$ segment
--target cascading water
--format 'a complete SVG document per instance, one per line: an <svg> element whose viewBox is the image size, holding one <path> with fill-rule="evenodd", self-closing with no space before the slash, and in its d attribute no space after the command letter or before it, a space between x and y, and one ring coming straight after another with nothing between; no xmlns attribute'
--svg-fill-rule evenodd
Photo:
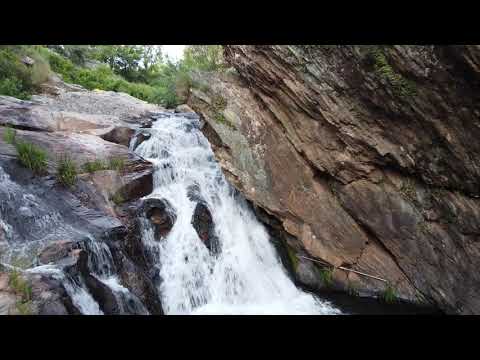
<svg viewBox="0 0 480 360"><path fill-rule="evenodd" d="M150 130L152 136L136 147L136 152L153 163L155 167L154 190L147 198L166 199L174 208L176 219L173 227L165 239L156 239L151 224L143 218L143 241L152 254L160 274L159 288L165 313L170 314L336 314L340 312L330 304L300 290L291 281L284 270L265 229L256 219L246 202L226 181L215 159L207 140L200 131L200 122L198 118L172 114L158 120ZM202 199L210 211L221 251L213 255L202 242L192 224L192 218L198 199ZM190 196L193 190L197 193L195 197Z"/></svg>
<svg viewBox="0 0 480 360"><path fill-rule="evenodd" d="M107 286L111 291L117 302L119 314L148 314L147 310L137 297L119 283L112 255L107 244L95 237L80 225L66 221L65 215L52 204L52 199L48 199L49 195L39 187L29 187L15 183L0 165L0 264L17 269L22 272L22 268L27 268L25 272L36 273L52 277L62 282L63 286L80 312L87 315L99 315L103 313L85 284L81 274L73 276L64 272L63 265L59 264L39 265L37 258L39 251L52 242L67 239L73 239L88 255L88 273Z"/></svg>

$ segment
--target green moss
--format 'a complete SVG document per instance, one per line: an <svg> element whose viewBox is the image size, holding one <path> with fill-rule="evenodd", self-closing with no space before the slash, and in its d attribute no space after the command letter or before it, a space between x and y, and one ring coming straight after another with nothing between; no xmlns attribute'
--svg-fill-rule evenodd
<svg viewBox="0 0 480 360"><path fill-rule="evenodd" d="M66 154L59 159L57 167L57 178L61 184L67 187L73 186L76 180L77 176L77 172L75 164Z"/></svg>
<svg viewBox="0 0 480 360"><path fill-rule="evenodd" d="M22 165L32 170L35 174L40 175L46 172L47 166L47 155L45 151L39 147L31 143L18 141L14 143L18 154L18 157Z"/></svg>
<svg viewBox="0 0 480 360"><path fill-rule="evenodd" d="M7 144L14 145L16 140L16 132L14 129L7 125L7 126L3 135L4 140Z"/></svg>
<svg viewBox="0 0 480 360"><path fill-rule="evenodd" d="M372 50L371 50L370 54L374 61L375 72L381 77L387 80L387 81L392 87L395 93L403 97L410 97L416 95L416 86L414 82L405 78L400 74L395 71L388 62L386 55L384 51L381 47L377 46Z"/></svg>
<svg viewBox="0 0 480 360"><path fill-rule="evenodd" d="M326 287L330 287L333 283L333 269L322 268L319 272L320 277L323 283Z"/></svg>
<svg viewBox="0 0 480 360"><path fill-rule="evenodd" d="M294 272L296 272L298 267L299 261L296 255L296 253L294 249L290 246L287 243L286 247L287 253L288 255L293 268Z"/></svg>

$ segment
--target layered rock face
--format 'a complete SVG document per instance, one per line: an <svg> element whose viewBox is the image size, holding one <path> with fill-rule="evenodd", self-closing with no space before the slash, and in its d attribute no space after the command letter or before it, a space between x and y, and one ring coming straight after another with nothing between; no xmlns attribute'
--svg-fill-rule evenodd
<svg viewBox="0 0 480 360"><path fill-rule="evenodd" d="M16 266L18 274L13 273L7 268L0 268L0 313L67 314L80 314L79 308L74 305L62 282L46 273L34 273L18 270L53 265L73 278L80 279L105 314L138 313L162 314L162 310L156 287L148 273L149 268L142 246L136 216L140 203L139 199L153 191L152 164L130 151L128 146L132 137L145 123L155 121L155 115L165 110L122 93L87 91L79 87L73 87L54 79L43 85L44 94L33 96L32 101L24 101L9 97L0 96L0 262ZM31 143L42 148L47 153L47 168L45 173L37 176L20 164L15 146L4 139L7 126L15 128L16 140ZM56 177L58 161L64 155L68 156L76 166L78 173L75 184L69 188L61 185ZM104 165L90 171L84 169L85 163L96 161ZM118 278L118 283L110 286L98 276ZM119 166L108 165L114 158Z"/></svg>
<svg viewBox="0 0 480 360"><path fill-rule="evenodd" d="M303 257L313 258L332 267L332 288L371 296L393 291L397 297L414 302L433 304L448 313L480 313L480 221L480 146L477 140L480 135L480 46L246 46L225 46L225 59L235 69L219 75L196 74L188 104L206 119L204 130L226 174L237 188L280 227L292 253L297 280L317 288L325 288L325 277L315 263Z"/></svg>

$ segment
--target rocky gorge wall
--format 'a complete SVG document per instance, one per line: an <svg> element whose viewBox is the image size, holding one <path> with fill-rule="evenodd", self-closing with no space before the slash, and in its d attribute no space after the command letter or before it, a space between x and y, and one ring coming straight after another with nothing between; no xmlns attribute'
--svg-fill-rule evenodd
<svg viewBox="0 0 480 360"><path fill-rule="evenodd" d="M480 312L480 222L480 176L480 110L479 106L480 46L251 46L225 45L225 59L234 68L222 74L196 73L188 104L207 121L203 128L227 177L256 207L261 218L286 242L296 280L315 289L329 288L366 296L379 296L389 293L408 301L433 305L448 313L472 314Z"/></svg>

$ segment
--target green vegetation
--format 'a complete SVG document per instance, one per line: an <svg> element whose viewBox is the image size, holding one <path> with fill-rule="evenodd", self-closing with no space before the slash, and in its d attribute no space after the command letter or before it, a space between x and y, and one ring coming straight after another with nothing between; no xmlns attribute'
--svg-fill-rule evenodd
<svg viewBox="0 0 480 360"><path fill-rule="evenodd" d="M57 168L57 178L61 184L67 187L72 187L76 180L77 176L77 172L75 164L67 155L63 155L58 161Z"/></svg>
<svg viewBox="0 0 480 360"><path fill-rule="evenodd" d="M18 155L18 157L22 165L26 167L32 171L37 175L41 175L46 172L47 166L47 155L45 151L39 147L31 143L20 141L16 141L15 145Z"/></svg>
<svg viewBox="0 0 480 360"><path fill-rule="evenodd" d="M106 170L108 169L108 166L101 160L98 159L92 162L88 162L84 163L83 167L84 171L89 173L93 173L97 171Z"/></svg>
<svg viewBox="0 0 480 360"><path fill-rule="evenodd" d="M108 167L110 170L123 171L125 167L125 160L121 158L110 158L109 161Z"/></svg>
<svg viewBox="0 0 480 360"><path fill-rule="evenodd" d="M382 295L382 299L387 303L392 303L396 301L397 299L395 288L389 283L388 283Z"/></svg>
<svg viewBox="0 0 480 360"><path fill-rule="evenodd" d="M16 140L16 133L14 129L8 126L5 129L4 134L3 136L4 140L7 144L14 145Z"/></svg>
<svg viewBox="0 0 480 360"><path fill-rule="evenodd" d="M22 99L29 99L31 95L38 85L46 81L50 73L50 68L48 62L38 51L38 46L23 46L1 45L0 50L0 95L6 95L16 97ZM23 59L28 57L34 60L33 65L25 64Z"/></svg>
<svg viewBox="0 0 480 360"><path fill-rule="evenodd" d="M92 173L103 170L107 170L124 171L126 164L125 160L123 158L113 157L108 160L107 163L99 159L89 162L84 163L82 167L84 172Z"/></svg>
<svg viewBox="0 0 480 360"><path fill-rule="evenodd" d="M333 269L332 269L322 268L324 269L320 269L319 274L321 279L323 283L326 287L330 287L333 283Z"/></svg>
<svg viewBox="0 0 480 360"><path fill-rule="evenodd" d="M184 59L176 63L163 58L160 46L114 45L65 45L31 46L23 45L21 46L0 46L0 95L8 95L27 100L40 84L47 80L51 71L59 73L65 82L77 84L91 90L97 89L108 91L124 92L139 99L169 107L173 107L184 101L192 84L190 73L195 70L208 71L225 71L226 67L223 60L223 48L219 45L191 45L186 47ZM25 64L22 60L26 55L35 61L32 65Z"/></svg>
<svg viewBox="0 0 480 360"><path fill-rule="evenodd" d="M395 93L403 97L410 97L416 94L416 88L415 84L411 81L405 78L400 74L395 71L388 62L387 58L383 49L376 45L370 53L374 61L375 71L383 78L387 80L392 87Z"/></svg>
<svg viewBox="0 0 480 360"><path fill-rule="evenodd" d="M29 284L21 275L17 270L12 270L9 275L9 285L16 295L20 296L21 298L16 304L16 308L21 315L27 315L31 313L31 304L32 290Z"/></svg>
<svg viewBox="0 0 480 360"><path fill-rule="evenodd" d="M184 55L183 66L188 69L197 69L203 71L220 71L226 69L226 65L223 59L223 47L220 45L190 45L185 49Z"/></svg>
<svg viewBox="0 0 480 360"><path fill-rule="evenodd" d="M289 257L291 263L295 272L297 271L299 260L296 255L295 251L292 247L287 244L286 247L287 253Z"/></svg>
<svg viewBox="0 0 480 360"><path fill-rule="evenodd" d="M113 194L110 196L110 200L114 202L114 204L118 206L125 202L125 198L123 196L120 192L116 192L118 193Z"/></svg>

